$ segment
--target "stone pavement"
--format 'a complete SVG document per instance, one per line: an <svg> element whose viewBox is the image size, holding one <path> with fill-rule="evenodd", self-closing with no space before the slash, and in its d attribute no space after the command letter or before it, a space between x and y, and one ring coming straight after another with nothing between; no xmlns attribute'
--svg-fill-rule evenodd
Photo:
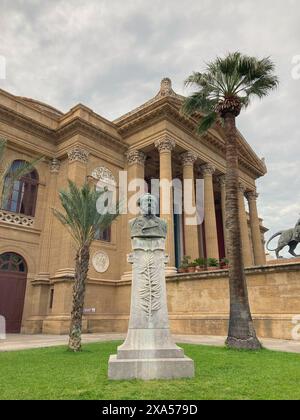
<svg viewBox="0 0 300 420"><path fill-rule="evenodd" d="M67 344L68 340L68 336L52 335L33 335L9 334L5 340L0 340L0 352L5 351L11 351L58 346ZM174 338L177 343L186 343L202 345L219 346L219 347L224 346L225 337L213 336L175 335ZM300 353L300 341L277 340L273 339L260 339L264 347L270 350L283 352ZM117 340L121 341L125 339L125 334L120 334L113 333L109 334L83 334L83 343L89 343L111 341Z"/></svg>

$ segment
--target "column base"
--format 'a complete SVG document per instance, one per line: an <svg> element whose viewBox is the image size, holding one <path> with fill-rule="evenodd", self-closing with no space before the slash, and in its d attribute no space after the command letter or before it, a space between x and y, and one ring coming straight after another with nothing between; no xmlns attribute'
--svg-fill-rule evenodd
<svg viewBox="0 0 300 420"><path fill-rule="evenodd" d="M187 357L179 358L149 359L117 359L117 355L111 355L109 361L108 378L112 380L125 380L140 379L144 380L165 379L188 378L193 378L195 375L194 361Z"/></svg>
<svg viewBox="0 0 300 420"><path fill-rule="evenodd" d="M165 270L165 276L167 277L172 276L178 273L178 271L176 267L166 267Z"/></svg>
<svg viewBox="0 0 300 420"><path fill-rule="evenodd" d="M127 271L129 272L125 272L121 277L121 281L132 281L132 271Z"/></svg>

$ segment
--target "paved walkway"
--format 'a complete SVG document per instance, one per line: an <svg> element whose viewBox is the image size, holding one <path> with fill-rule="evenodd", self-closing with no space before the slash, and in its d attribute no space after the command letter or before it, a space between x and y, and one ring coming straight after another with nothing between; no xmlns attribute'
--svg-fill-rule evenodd
<svg viewBox="0 0 300 420"><path fill-rule="evenodd" d="M62 345L66 345L68 341L68 336L50 335L17 335L9 334L5 340L0 340L0 351L12 351L38 348L42 348ZM177 343L185 343L216 346L224 346L225 337L206 336L174 335L174 338ZM261 339L262 343L264 347L270 350L283 352L300 353L300 341L277 340L273 339ZM88 343L121 340L125 338L125 334L83 334L83 343Z"/></svg>

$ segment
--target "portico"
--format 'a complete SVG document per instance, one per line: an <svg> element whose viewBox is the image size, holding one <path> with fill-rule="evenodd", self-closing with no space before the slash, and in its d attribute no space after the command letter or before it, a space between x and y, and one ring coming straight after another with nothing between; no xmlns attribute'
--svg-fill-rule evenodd
<svg viewBox="0 0 300 420"><path fill-rule="evenodd" d="M190 256L192 260L201 257L220 259L226 258L225 174L220 173L211 162L201 162L201 158L196 153L189 150L184 150L170 135L165 135L155 142L151 148L146 148L142 150L134 149L127 153L128 175L128 183L132 183L136 176L144 178L147 191L153 193L151 189L151 180L156 179L161 181L160 196L160 214L167 222L170 229L166 247L169 258L167 273L171 275L176 272L184 256ZM240 184L239 213L242 237L244 246L243 251L245 266L261 265L265 263L265 256L260 222L257 211L256 202L257 195L256 190L248 190ZM197 225L188 223L195 214L187 213L184 201L184 187L190 182L192 186L191 204L195 209L196 203L196 179L201 180L203 187L203 200L204 220L199 220ZM178 203L174 198L177 182L181 181L182 189L182 202ZM127 251L130 252L131 247L129 234L127 234ZM245 203L245 197L249 204L249 217ZM182 214L178 214L178 207L182 209ZM128 220L133 217L129 213ZM190 198L188 191L186 196Z"/></svg>

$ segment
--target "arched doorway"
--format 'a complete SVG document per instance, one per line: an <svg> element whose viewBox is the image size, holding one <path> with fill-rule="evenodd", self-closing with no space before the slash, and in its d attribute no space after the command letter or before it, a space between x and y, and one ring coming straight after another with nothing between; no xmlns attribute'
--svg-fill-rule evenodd
<svg viewBox="0 0 300 420"><path fill-rule="evenodd" d="M0 255L0 315L4 316L6 321L6 333L20 333L24 304L26 287L27 273L27 267L25 261L20 255L13 253L5 253Z"/></svg>

